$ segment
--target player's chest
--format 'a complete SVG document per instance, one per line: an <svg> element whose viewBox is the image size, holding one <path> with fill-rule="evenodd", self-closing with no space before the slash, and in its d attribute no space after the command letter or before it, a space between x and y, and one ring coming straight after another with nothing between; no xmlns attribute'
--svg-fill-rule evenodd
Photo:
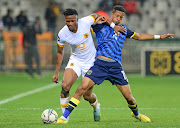
<svg viewBox="0 0 180 128"><path fill-rule="evenodd" d="M92 38L91 35L90 31L80 30L82 31L78 31L77 33L70 34L70 35L66 37L65 41L67 42L65 43L68 43L72 45L78 45L82 43L87 43L90 37L91 38Z"/></svg>

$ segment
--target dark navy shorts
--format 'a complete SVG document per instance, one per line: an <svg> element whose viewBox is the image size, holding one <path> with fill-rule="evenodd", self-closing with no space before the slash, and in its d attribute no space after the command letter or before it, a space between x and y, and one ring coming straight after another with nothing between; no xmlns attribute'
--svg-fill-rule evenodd
<svg viewBox="0 0 180 128"><path fill-rule="evenodd" d="M94 63L94 66L91 67L85 75L85 77L87 77L91 79L94 83L99 85L100 84L105 80L109 80L112 84L113 85L119 84L120 85L125 85L129 84L126 76L124 71L123 70L122 65L115 61L113 62L109 62L105 60L102 60L100 59L98 57Z"/></svg>

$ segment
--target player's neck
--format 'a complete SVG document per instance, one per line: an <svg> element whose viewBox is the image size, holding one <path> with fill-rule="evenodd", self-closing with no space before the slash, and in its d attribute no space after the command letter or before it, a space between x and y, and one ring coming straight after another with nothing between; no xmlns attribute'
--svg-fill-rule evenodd
<svg viewBox="0 0 180 128"><path fill-rule="evenodd" d="M78 24L75 28L76 29L71 32L76 33L78 29Z"/></svg>

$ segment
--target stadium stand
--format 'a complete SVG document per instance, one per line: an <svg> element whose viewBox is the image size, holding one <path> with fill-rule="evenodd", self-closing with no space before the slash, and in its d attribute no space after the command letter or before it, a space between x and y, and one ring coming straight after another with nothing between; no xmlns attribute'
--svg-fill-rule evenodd
<svg viewBox="0 0 180 128"><path fill-rule="evenodd" d="M170 33L174 33L175 29L175 28L179 28L177 21L178 20L180 19L180 1L178 0L146 0L144 4L143 3L143 7L138 0L137 1L141 9L142 15L143 17L141 21L139 19L137 15L132 15L128 21L124 19L123 23L129 26L135 26L137 25L136 29L138 29L138 31L147 32L149 31L144 31L144 26L146 26L146 30L147 30L152 27L152 24L154 24L154 29L155 33L159 33L159 27L156 27L160 24L162 24L162 26L166 26L166 28L169 32ZM20 10L26 10L27 15L29 19L33 19L34 17L39 16L43 19L44 19L44 12L48 4L48 0L43 0L39 1L35 0L28 1L30 0L1 0L0 3L0 17L1 17L6 14L7 7L8 8L12 8L13 12L12 16L14 17L18 14ZM93 0L89 1L83 0L68 0L64 1L60 1L60 3L62 4L62 10L66 8L75 8L79 13L79 17L82 17L90 14L96 11L98 7L98 3L102 0ZM46 24L44 20L42 20L42 24L43 30L47 29L45 28ZM59 29L64 25L62 22L58 22L58 29ZM63 18L61 16L60 21L63 21ZM175 35L176 38L180 35ZM138 25L140 21L141 25ZM56 0L58 3L59 1L60 0ZM146 21L150 21L151 22L146 22ZM172 19L174 20L169 20Z"/></svg>
<svg viewBox="0 0 180 128"><path fill-rule="evenodd" d="M173 38L178 39L180 38L180 0L144 0L143 4L140 3L140 0L135 0L137 1L140 8L142 14L142 18L136 15L132 15L128 18L124 17L122 24L126 25L131 29L135 31L150 34L163 34L168 32L171 33L175 34ZM30 20L37 16L40 16L42 28L45 32L46 28L46 23L44 18L44 14L47 6L48 6L49 0L0 0L0 20L4 14L5 15L8 8L11 8L13 11L12 15L15 19L20 10L26 10L26 13ZM140 52L141 48L147 46L147 48L150 44L149 43L154 46L158 46L150 41L140 43L136 43L136 41L130 40L132 41L127 41L128 43L123 47L125 47L123 52L125 65L124 68L128 67L129 70L134 71L139 71L140 67L136 66L134 67L132 66L133 64L140 65ZM67 8L73 8L77 10L79 14L79 18L86 16L92 13L97 11L99 3L101 0L70 0L55 0L60 6L61 4L60 12L61 11ZM58 23L56 33L65 25L63 15L58 16ZM179 44L177 40L173 45L169 45L172 46L179 46ZM56 47L56 43L53 43L54 47ZM112 0L107 0L108 2L112 2ZM66 65L66 61L64 61L63 64ZM16 31L17 31L17 28L12 29ZM68 56L64 58L68 58L69 54L65 55ZM69 53L68 49L65 53ZM127 65L129 64L130 66Z"/></svg>

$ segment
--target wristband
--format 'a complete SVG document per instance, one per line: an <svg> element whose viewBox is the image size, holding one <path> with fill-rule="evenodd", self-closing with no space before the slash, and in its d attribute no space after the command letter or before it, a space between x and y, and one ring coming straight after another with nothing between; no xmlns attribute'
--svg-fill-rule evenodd
<svg viewBox="0 0 180 128"><path fill-rule="evenodd" d="M110 25L111 28L114 28L115 27L115 23L112 22Z"/></svg>
<svg viewBox="0 0 180 128"><path fill-rule="evenodd" d="M160 39L160 35L154 35L154 39Z"/></svg>

